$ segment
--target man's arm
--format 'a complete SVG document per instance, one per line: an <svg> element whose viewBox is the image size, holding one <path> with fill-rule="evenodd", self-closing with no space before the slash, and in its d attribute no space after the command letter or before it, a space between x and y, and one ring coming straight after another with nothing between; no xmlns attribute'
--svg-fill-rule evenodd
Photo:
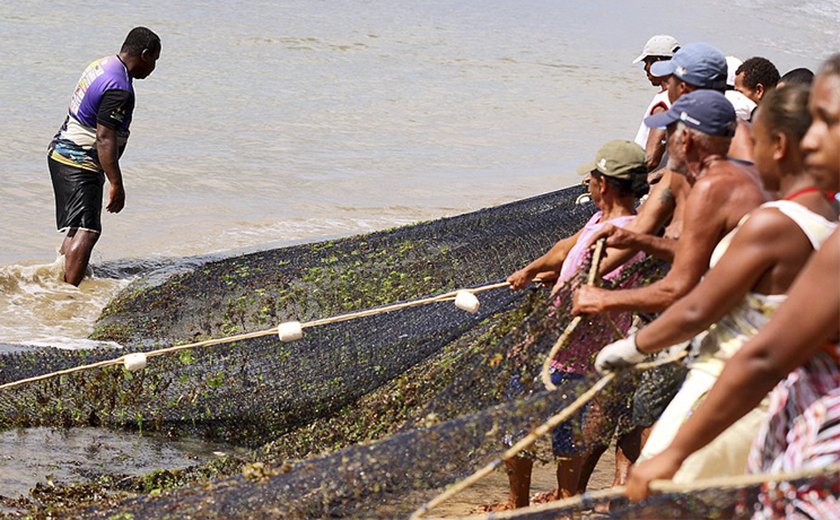
<svg viewBox="0 0 840 520"><path fill-rule="evenodd" d="M725 229L725 219L720 210L727 200L729 187L723 186L721 182L716 185L704 178L697 182L686 199L685 226L677 247L672 268L664 278L646 287L615 291L610 291L583 285L574 295L573 314L591 314L609 310L662 311L691 290L707 270L710 256Z"/></svg>
<svg viewBox="0 0 840 520"><path fill-rule="evenodd" d="M124 208L125 196L119 160L118 128L122 127L126 118L129 117L133 100L133 94L128 91L115 89L104 92L97 111L96 142L97 153L100 165L103 169L110 185L109 194L109 201L106 207L109 212L118 213Z"/></svg>
<svg viewBox="0 0 840 520"><path fill-rule="evenodd" d="M638 250L644 245L654 250L653 241L648 241L647 235L653 235L660 230L665 223L673 214L676 207L676 202L671 186L671 179L674 173L667 169L662 179L653 187L646 201L640 208L636 217L624 228L608 225L595 234L591 242L593 244L600 238L607 237L607 247L621 249L621 251L608 251L606 256L602 260L598 273L603 276L613 271L635 255Z"/></svg>
<svg viewBox="0 0 840 520"><path fill-rule="evenodd" d="M98 123L96 130L96 142L97 152L100 164L104 171L110 185L109 192L109 199L106 208L109 212L118 213L123 209L125 201L125 194L122 179L121 171L118 160L118 151L117 134L116 130Z"/></svg>
<svg viewBox="0 0 840 520"><path fill-rule="evenodd" d="M705 399L679 430L671 445L663 452L631 470L626 493L632 500L641 500L649 494L648 485L653 479L671 479L687 457L703 447L755 407L774 386L791 371L807 362L828 340L836 340L840 304L840 230L833 233L820 250L812 258L792 286L787 299L778 309L771 320L728 361L723 371Z"/></svg>
<svg viewBox="0 0 840 520"><path fill-rule="evenodd" d="M645 148L646 164L648 171L654 171L659 165L666 149L666 129L650 128ZM660 104L652 110L650 115L654 115L666 111L666 108Z"/></svg>
<svg viewBox="0 0 840 520"><path fill-rule="evenodd" d="M603 232L608 234L607 244L611 249L608 250L607 257L615 260L623 258L627 251L634 253L639 250L650 256L657 257L670 263L673 262L677 241L672 239L661 237L654 235L636 233L625 228L609 225L612 228ZM604 272L604 267L601 267L601 271Z"/></svg>
<svg viewBox="0 0 840 520"><path fill-rule="evenodd" d="M659 317L639 332L636 337L636 346L640 352L654 352L692 338L718 321L742 300L769 268L778 261L777 251L784 251L796 246L797 241L807 240L802 233L797 233L798 226L778 211L769 209L756 211L735 235L726 253L693 290L670 307Z"/></svg>

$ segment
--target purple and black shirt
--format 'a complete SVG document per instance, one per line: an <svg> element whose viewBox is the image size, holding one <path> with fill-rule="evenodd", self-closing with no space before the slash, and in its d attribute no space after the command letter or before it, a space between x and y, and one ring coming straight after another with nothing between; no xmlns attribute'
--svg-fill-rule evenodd
<svg viewBox="0 0 840 520"><path fill-rule="evenodd" d="M117 131L118 154L121 155L125 148L129 135L129 128L135 103L134 91L131 77L122 61L116 56L108 56L92 62L84 71L74 91L70 103L68 116L49 146L49 155L53 160L79 168L97 172L102 171L96 148L96 125L100 124Z"/></svg>

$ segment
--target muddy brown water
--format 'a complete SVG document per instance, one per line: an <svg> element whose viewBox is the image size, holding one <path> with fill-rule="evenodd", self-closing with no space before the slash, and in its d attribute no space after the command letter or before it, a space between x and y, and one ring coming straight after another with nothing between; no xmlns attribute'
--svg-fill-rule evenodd
<svg viewBox="0 0 840 520"><path fill-rule="evenodd" d="M0 433L0 496L14 498L27 495L30 489L38 483L70 484L89 481L102 474L132 476L138 476L160 469L180 469L204 463L226 454L233 454L239 449L227 445L211 443L202 440L186 438L176 440L128 432L89 427L65 429L39 428L15 429Z"/></svg>

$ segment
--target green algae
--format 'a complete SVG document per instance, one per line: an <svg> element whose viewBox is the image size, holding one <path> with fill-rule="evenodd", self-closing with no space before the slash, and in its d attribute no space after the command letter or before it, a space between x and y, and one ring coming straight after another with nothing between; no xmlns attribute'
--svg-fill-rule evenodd
<svg viewBox="0 0 840 520"><path fill-rule="evenodd" d="M259 449L256 455L262 460L274 464L333 452L350 445L379 439L406 426L406 421L414 420L428 427L433 418L416 416L417 412L434 396L451 384L480 357L485 350L497 344L501 338L523 322L525 318L544 297L540 294L534 294L509 311L484 320L467 334L444 346L441 351L353 403L349 404L330 416L313 421L305 426L287 433Z"/></svg>
<svg viewBox="0 0 840 520"><path fill-rule="evenodd" d="M454 240L448 244L449 230L425 236L411 235L401 228L394 237L381 233L266 252L206 264L191 272L178 274L155 286L134 283L109 304L97 323L93 338L114 340L141 350L266 328L289 319L307 320L326 317L494 280L512 271L553 241L556 230L532 237L527 249L509 255L508 248L487 257L487 250L467 251ZM186 425L208 438L269 439L276 441L256 452L260 461L271 469L290 461L390 435L407 422L433 424L436 417L416 416L424 403L451 382L477 356L481 345L492 344L525 315L514 310L503 314L509 323L488 318L403 374L392 375L388 368L359 352L358 365L385 383L357 398L334 403L316 401L307 412L316 418L296 426L268 409L261 417L264 424L239 424L219 415L218 400L227 383L244 377L250 382L249 395L261 395L271 374L264 370L248 371L266 359L249 356L250 343L233 355L233 346L209 348L207 353L158 357L137 379L112 380L110 392L80 386L71 390L66 386L77 378L63 381L64 395L53 401L49 396L32 408L44 406L53 409L43 423L80 424L94 420L109 427L154 429L175 435ZM320 387L341 388L349 383L344 377L334 376L324 380L296 382L300 394L316 393ZM293 362L300 352L290 345L278 344L275 337L272 362ZM181 413L179 427L164 416L169 409ZM147 486L137 493L146 494L161 488ZM7 419L0 413L0 426ZM20 395L22 402L32 395Z"/></svg>

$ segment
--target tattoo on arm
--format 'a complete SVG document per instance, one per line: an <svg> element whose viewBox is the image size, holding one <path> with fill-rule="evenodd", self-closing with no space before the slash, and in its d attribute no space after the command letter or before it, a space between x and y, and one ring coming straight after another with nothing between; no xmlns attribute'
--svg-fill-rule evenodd
<svg viewBox="0 0 840 520"><path fill-rule="evenodd" d="M659 199L660 203L665 206L670 207L675 207L675 198L673 193L670 188L665 188L661 193Z"/></svg>

